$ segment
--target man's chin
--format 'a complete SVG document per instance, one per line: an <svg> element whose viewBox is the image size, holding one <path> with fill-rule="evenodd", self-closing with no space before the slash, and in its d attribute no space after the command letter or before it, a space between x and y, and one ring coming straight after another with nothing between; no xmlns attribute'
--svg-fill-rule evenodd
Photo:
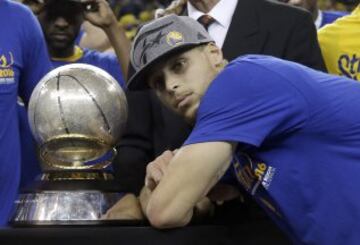
<svg viewBox="0 0 360 245"><path fill-rule="evenodd" d="M65 49L71 45L67 44L70 43L66 40L67 41L54 40L52 41L51 42L51 47L52 47L57 50L60 50Z"/></svg>
<svg viewBox="0 0 360 245"><path fill-rule="evenodd" d="M195 122L196 116L197 106L193 106L195 105L185 108L184 108L181 110L178 109L168 105L165 102L165 106L167 106L170 110L174 112L178 115L182 117L186 122L190 124L194 124Z"/></svg>
<svg viewBox="0 0 360 245"><path fill-rule="evenodd" d="M185 120L188 123L192 125L195 123L196 117L196 110L194 108L190 108L185 111L186 112L181 113L181 115Z"/></svg>
<svg viewBox="0 0 360 245"><path fill-rule="evenodd" d="M52 42L50 46L49 44L50 51L51 49L52 56L55 55L57 57L62 58L60 57L64 57L68 56L65 54L67 53L66 51L73 47L73 45L69 45L65 43Z"/></svg>
<svg viewBox="0 0 360 245"><path fill-rule="evenodd" d="M59 36L51 36L47 38L47 42L50 46L55 48L58 49L63 49L67 47L72 46L75 40L69 36L65 35L61 35Z"/></svg>

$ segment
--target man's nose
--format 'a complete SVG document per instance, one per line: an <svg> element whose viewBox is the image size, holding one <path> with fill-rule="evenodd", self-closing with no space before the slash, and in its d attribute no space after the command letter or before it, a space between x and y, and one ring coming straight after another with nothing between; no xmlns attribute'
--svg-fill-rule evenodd
<svg viewBox="0 0 360 245"><path fill-rule="evenodd" d="M169 81L166 81L166 90L171 93L175 92L179 87L179 82L177 80L173 79L170 80L169 78Z"/></svg>
<svg viewBox="0 0 360 245"><path fill-rule="evenodd" d="M65 28L69 26L69 22L65 19L67 18L61 17L57 17L54 22L54 24L58 27Z"/></svg>

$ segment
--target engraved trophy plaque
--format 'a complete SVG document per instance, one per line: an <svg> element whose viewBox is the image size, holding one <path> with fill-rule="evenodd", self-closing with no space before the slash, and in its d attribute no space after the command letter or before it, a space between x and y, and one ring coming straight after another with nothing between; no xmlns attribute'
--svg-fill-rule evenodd
<svg viewBox="0 0 360 245"><path fill-rule="evenodd" d="M84 64L70 64L58 68L50 72L41 80L32 93L29 104L28 116L32 132L39 146L39 157L41 161L42 175L40 180L36 181L34 185L21 193L16 203L14 215L11 221L12 225L37 225L98 224L102 222L101 217L109 208L121 198L123 194L116 185L111 169L111 163L116 154L115 146L118 142L124 129L127 118L127 101L123 91L116 80L103 70L93 66Z"/></svg>

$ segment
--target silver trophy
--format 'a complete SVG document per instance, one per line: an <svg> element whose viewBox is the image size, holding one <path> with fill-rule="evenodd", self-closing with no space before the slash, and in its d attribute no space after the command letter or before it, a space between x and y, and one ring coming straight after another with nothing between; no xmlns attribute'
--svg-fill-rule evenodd
<svg viewBox="0 0 360 245"><path fill-rule="evenodd" d="M57 68L46 75L35 88L30 99L28 115L32 132L39 146L39 156L43 173L40 180L35 183L32 187L22 193L16 203L16 210L11 222L16 225L79 224L97 224L108 209L122 197L123 193L117 188L111 169L111 163L116 154L115 146L118 142L124 129L127 118L127 101L123 91L116 80L105 71L94 66L83 64L72 64Z"/></svg>

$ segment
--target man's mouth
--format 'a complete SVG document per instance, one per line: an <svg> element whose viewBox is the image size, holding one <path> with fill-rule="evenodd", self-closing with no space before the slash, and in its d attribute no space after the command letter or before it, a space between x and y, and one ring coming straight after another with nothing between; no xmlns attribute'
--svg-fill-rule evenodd
<svg viewBox="0 0 360 245"><path fill-rule="evenodd" d="M182 96L177 96L176 99L175 105L176 109L181 109L187 106L188 106L191 101L191 93L187 93L189 94L180 95Z"/></svg>
<svg viewBox="0 0 360 245"><path fill-rule="evenodd" d="M69 39L69 35L67 33L57 32L58 33L54 33L50 34L51 38L53 39L62 41L63 40L67 40Z"/></svg>

